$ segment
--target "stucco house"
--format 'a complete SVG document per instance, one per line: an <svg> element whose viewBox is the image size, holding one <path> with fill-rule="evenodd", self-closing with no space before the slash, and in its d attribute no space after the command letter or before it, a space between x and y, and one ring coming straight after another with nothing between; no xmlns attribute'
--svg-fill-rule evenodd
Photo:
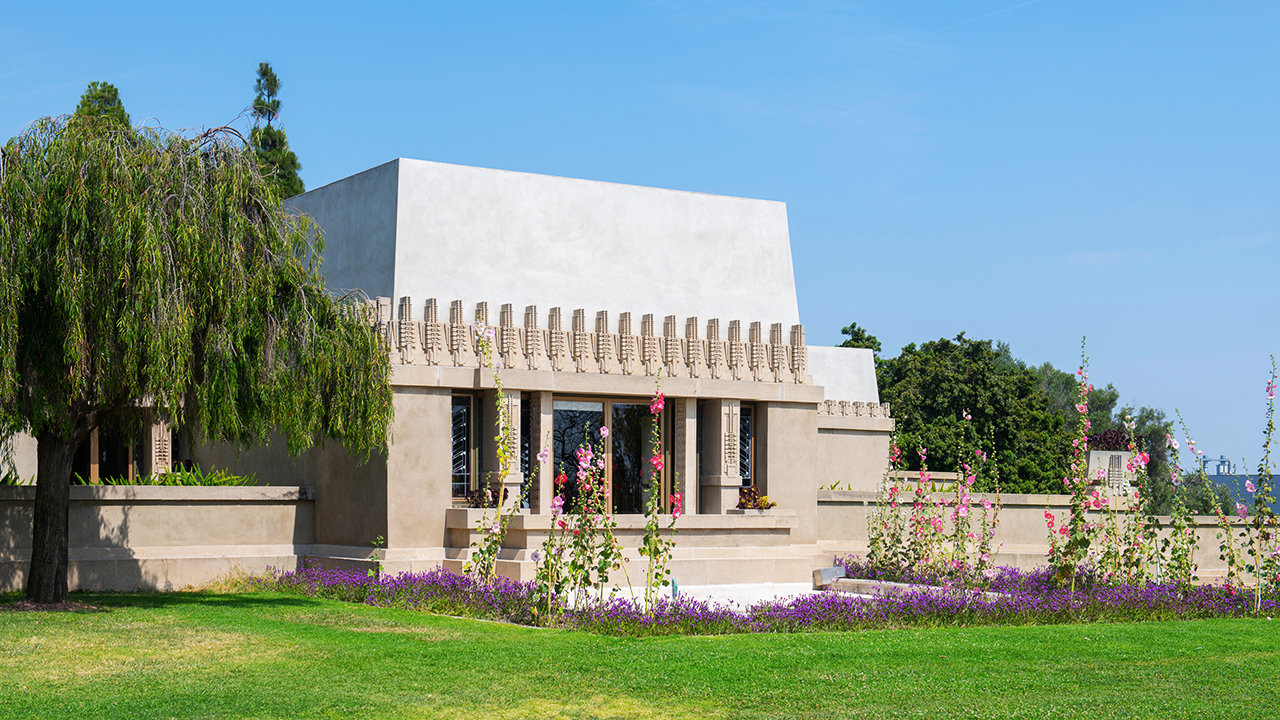
<svg viewBox="0 0 1280 720"><path fill-rule="evenodd" d="M386 538L384 566L390 571L462 566L480 511L466 508L466 495L491 483L526 492L526 510L513 520L498 571L515 579L532 577L531 553L549 530L553 475L586 435L610 429L606 450L611 499L624 546L638 543L648 493L686 497L672 572L681 584L803 581L832 557L819 511L819 485L871 492L884 471L893 419L878 397L871 351L807 345L796 295L786 205L777 202L398 159L292 198L287 205L316 219L324 231L323 273L331 291L363 291L392 353L395 419L388 451L363 463L332 443L290 460L281 443L242 451L226 446L191 447L161 424L143 441L118 451L110 473L157 471L180 461L254 474L263 485L303 488L291 502L309 503L310 518L288 525L289 542L262 542L213 555L248 568L310 557L337 564L368 559L374 538ZM477 361L476 322L491 327L509 415L518 426L520 464L507 477L496 478L496 400L491 374ZM648 402L659 381L667 400L661 419L665 465L661 487L648 487ZM735 510L741 488L754 485L779 505L767 513ZM86 477L108 471L97 446L86 453ZM77 487L86 498L123 491ZM121 543L99 534L85 543ZM202 545L228 547L224 540L206 539Z"/></svg>

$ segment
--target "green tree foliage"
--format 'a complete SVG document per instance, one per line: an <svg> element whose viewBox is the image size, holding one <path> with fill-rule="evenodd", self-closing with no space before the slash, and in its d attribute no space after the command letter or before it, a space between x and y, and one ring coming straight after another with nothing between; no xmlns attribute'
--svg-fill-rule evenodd
<svg viewBox="0 0 1280 720"><path fill-rule="evenodd" d="M1048 399L1050 411L1060 414L1064 418L1074 422L1077 416L1075 408L1078 395L1078 380L1074 374L1057 369L1050 363L1046 363L1032 369L1039 379L1041 387ZM1094 388L1089 395L1088 418L1091 424L1089 432L1094 434L1117 428L1123 428L1123 413L1117 416L1114 412L1119 399L1119 391L1109 384L1104 388Z"/></svg>
<svg viewBox="0 0 1280 720"><path fill-rule="evenodd" d="M877 368L881 399L891 403L898 425L899 441L913 469L920 467L916 449L927 448L930 467L948 471L957 470L963 458L957 457L959 447L980 445L993 450L1002 492L1060 493L1069 462L1070 439L1062 416L1051 411L1037 374L1011 355L1007 344L967 339L962 333L955 338L905 346L898 357L882 360ZM973 417L971 422L963 419L965 410Z"/></svg>
<svg viewBox="0 0 1280 720"><path fill-rule="evenodd" d="M189 137L154 129L129 130L100 117L39 120L5 146L5 171L0 186L0 438L26 429L38 440L38 470L28 597L39 603L66 599L68 486L75 449L101 424L148 408L205 441L263 444L273 428L282 432L294 454L328 436L359 452L384 448L392 412L388 355L362 303L343 302L327 293L319 272L322 243L317 229L304 217L285 215L276 186L261 176L247 149L222 130Z"/></svg>
<svg viewBox="0 0 1280 720"><path fill-rule="evenodd" d="M290 150L284 129L273 126L272 122L278 120L280 112L280 101L277 96L280 88L280 82L269 63L259 63L255 85L256 96L252 106L254 125L250 133L250 143L265 175L271 176L281 198L293 197L305 191L305 186L298 174L302 167L295 154Z"/></svg>
<svg viewBox="0 0 1280 720"><path fill-rule="evenodd" d="M114 123L127 127L131 124L130 119L119 97L117 88L109 82L90 82L86 90L82 95L74 115L85 117L103 117Z"/></svg>
<svg viewBox="0 0 1280 720"><path fill-rule="evenodd" d="M862 348L869 349L878 354L882 348L880 341L875 336L871 335L864 329L855 322L849 326L842 328L841 333L848 337L838 346L849 348Z"/></svg>

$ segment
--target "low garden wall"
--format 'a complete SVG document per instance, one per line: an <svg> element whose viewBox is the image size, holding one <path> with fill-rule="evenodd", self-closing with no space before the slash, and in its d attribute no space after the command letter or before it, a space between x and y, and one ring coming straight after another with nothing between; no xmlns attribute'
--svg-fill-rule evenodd
<svg viewBox="0 0 1280 720"><path fill-rule="evenodd" d="M674 579L682 585L803 582L811 581L813 568L830 564L832 558L814 546L794 545L793 534L799 521L796 510L777 508L769 511L732 511L725 515L685 514L679 518L670 568ZM512 516L497 567L499 574L517 580L531 580L536 570L531 553L540 549L555 519L548 515L524 514ZM636 551L644 535L646 518L642 515L616 515L614 534L630 561L623 570L611 575L611 583L643 585L646 565ZM446 516L450 542L444 567L459 572L468 555L471 542L480 539L476 529L485 511L477 509L449 509ZM387 570L396 571L395 562L387 562ZM664 535L668 516L662 516ZM389 551L388 560L395 561L394 551Z"/></svg>
<svg viewBox="0 0 1280 720"><path fill-rule="evenodd" d="M1048 539L1044 514L1047 508L1060 520L1068 514L1070 495L1040 495L1007 494L999 496L1002 504L993 544L1003 543L1003 548L994 556L994 563L1027 569L1048 564ZM868 529L867 516L878 504L876 493L868 491L820 490L818 496L818 516L820 545L834 553L863 553L867 550ZM1210 580L1226 577L1226 563L1219 558L1219 541L1216 536L1220 531L1216 517L1196 515L1193 519L1198 535L1199 545L1194 558L1199 567L1199 578ZM986 499L995 501L996 495L974 493L975 505ZM1166 528L1171 518L1163 516L1158 519ZM975 517L973 524L976 533L978 521ZM1244 523L1235 522L1238 530Z"/></svg>
<svg viewBox="0 0 1280 720"><path fill-rule="evenodd" d="M259 573L269 566L293 569L314 543L314 488L309 486L203 487L123 486L73 486L70 490L69 529L69 582L71 589L99 590L174 589L208 582L236 568ZM36 488L31 486L0 487L0 592L23 588L31 554L32 515Z"/></svg>

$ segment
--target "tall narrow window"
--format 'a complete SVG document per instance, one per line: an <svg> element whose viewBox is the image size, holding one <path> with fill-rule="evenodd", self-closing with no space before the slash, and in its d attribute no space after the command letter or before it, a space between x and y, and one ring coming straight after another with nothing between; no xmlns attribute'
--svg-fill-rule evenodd
<svg viewBox="0 0 1280 720"><path fill-rule="evenodd" d="M754 418L753 407L743 404L740 411L739 446L739 470L743 486L749 486L754 484Z"/></svg>
<svg viewBox="0 0 1280 720"><path fill-rule="evenodd" d="M452 397L452 498L464 498L471 489L473 473L473 397L460 395Z"/></svg>

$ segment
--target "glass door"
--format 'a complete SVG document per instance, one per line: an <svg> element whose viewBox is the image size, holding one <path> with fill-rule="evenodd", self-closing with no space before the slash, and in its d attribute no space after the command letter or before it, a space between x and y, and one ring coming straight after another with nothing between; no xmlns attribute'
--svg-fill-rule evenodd
<svg viewBox="0 0 1280 720"><path fill-rule="evenodd" d="M577 498L576 450L589 442L604 453L606 486L614 513L644 513L650 492L661 492L661 488L649 488L650 423L651 417L647 401L638 403L588 399L556 399L553 404L553 476L564 474L567 480L564 486L555 490L564 496L566 506L572 507ZM608 441L602 444L601 427L608 428Z"/></svg>
<svg viewBox="0 0 1280 720"><path fill-rule="evenodd" d="M646 449L649 444L649 424L651 415L647 404L618 403L611 403L611 480L613 508L615 513L644 513L648 494L653 489L648 487L648 466Z"/></svg>

